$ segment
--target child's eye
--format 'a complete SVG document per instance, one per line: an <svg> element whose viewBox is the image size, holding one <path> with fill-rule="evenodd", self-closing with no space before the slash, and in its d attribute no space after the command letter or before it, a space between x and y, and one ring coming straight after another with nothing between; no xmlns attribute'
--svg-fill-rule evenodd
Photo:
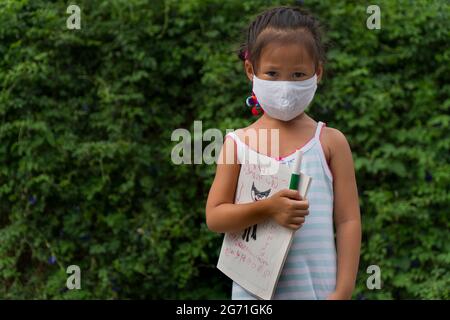
<svg viewBox="0 0 450 320"><path fill-rule="evenodd" d="M267 73L266 71L266 75L270 76L271 77L275 77L276 76L276 72L272 71L268 71Z"/></svg>
<svg viewBox="0 0 450 320"><path fill-rule="evenodd" d="M293 74L294 78L300 78L305 76L307 75L301 72L297 72Z"/></svg>

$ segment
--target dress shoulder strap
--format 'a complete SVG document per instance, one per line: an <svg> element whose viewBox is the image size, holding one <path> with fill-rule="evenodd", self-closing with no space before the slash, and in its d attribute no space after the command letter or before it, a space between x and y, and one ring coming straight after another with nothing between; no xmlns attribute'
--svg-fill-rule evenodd
<svg viewBox="0 0 450 320"><path fill-rule="evenodd" d="M229 137L233 140L236 146L237 156L239 163L242 163L244 154L245 154L245 149L243 143L234 131L231 131L226 134L225 139L227 136Z"/></svg>
<svg viewBox="0 0 450 320"><path fill-rule="evenodd" d="M326 126L326 123L325 123L321 121L319 121L317 125L317 127L315 133L315 139L319 141L321 131L324 126Z"/></svg>

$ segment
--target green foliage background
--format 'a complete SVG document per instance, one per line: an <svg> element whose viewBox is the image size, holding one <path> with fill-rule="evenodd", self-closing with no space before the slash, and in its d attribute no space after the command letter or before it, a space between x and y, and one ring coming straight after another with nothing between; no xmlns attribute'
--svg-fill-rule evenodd
<svg viewBox="0 0 450 320"><path fill-rule="evenodd" d="M171 133L175 128L186 128L192 132L194 120L203 120L203 128L233 129L248 125L253 118L243 105L250 88L234 50L238 47L242 28L264 8L294 1L153 0L75 1L81 8L81 30L68 30L66 7L73 2L34 0L4 0L0 5L0 298L160 298L213 299L230 297L231 283L215 268L222 236L209 231L205 225L204 210L207 195L215 170L215 165L173 165L170 158L172 148ZM368 1L305 1L304 6L317 15L326 27L326 40L329 45L326 77L309 112L314 118L342 131L351 145L355 162L363 223L363 241L360 267L354 299L450 299L449 172L450 13L449 1L376 1L381 9L381 30L366 29ZM71 264L80 265L82 272L82 290L66 291L66 268ZM366 268L373 264L380 265L383 289L371 291L366 288Z"/></svg>

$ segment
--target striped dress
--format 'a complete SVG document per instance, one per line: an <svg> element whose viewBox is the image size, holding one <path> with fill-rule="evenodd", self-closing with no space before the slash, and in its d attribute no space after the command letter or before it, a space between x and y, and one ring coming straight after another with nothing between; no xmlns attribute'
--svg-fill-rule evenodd
<svg viewBox="0 0 450 320"><path fill-rule="evenodd" d="M294 233L294 238L274 294L274 299L324 299L335 290L336 280L336 254L333 221L333 177L326 161L320 139L321 130L325 123L319 121L313 138L295 152L283 158L277 160L292 166L298 150L303 152L301 167L302 172L312 177L312 181L307 197L309 204L309 214L306 218L303 226ZM233 281L232 290L232 299L253 300L258 299ZM236 142L238 160L244 152L252 152L259 156L266 156L253 150L240 140L234 132L227 134Z"/></svg>

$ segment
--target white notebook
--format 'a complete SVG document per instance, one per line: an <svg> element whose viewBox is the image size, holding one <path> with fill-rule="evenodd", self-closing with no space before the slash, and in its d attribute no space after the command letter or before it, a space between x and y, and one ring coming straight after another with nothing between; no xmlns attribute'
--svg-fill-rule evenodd
<svg viewBox="0 0 450 320"><path fill-rule="evenodd" d="M222 272L242 287L260 299L270 300L273 296L281 271L290 248L295 231L281 226L270 218L263 222L236 233L226 233L223 242L217 266ZM276 173L271 175L263 174L261 167L257 164L242 164L238 181L235 198L235 204L247 203L264 199L271 196L280 190L289 188L291 170L288 165L280 163ZM306 197L312 178L302 173L299 185L299 192L302 197Z"/></svg>

